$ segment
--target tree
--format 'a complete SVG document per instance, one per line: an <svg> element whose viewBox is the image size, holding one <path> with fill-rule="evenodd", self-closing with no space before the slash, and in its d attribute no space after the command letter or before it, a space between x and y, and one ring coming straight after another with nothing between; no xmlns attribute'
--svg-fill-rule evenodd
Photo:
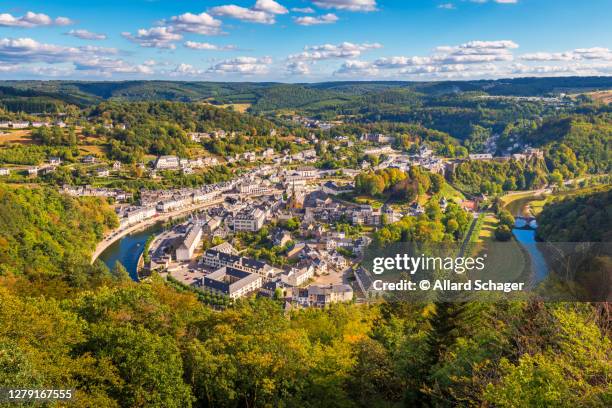
<svg viewBox="0 0 612 408"><path fill-rule="evenodd" d="M499 241L509 241L512 237L512 232L510 228L506 225L502 224L503 225L498 226L495 231L495 238Z"/></svg>

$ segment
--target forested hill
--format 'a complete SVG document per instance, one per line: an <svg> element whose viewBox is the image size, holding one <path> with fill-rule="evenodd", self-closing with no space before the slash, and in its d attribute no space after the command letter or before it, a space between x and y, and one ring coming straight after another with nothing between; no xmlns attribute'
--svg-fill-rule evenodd
<svg viewBox="0 0 612 408"><path fill-rule="evenodd" d="M83 81L0 81L0 105L11 111L52 112L66 103L83 107L110 99L137 101L141 100L208 101L219 104L234 103L249 103L258 111L287 107L296 108L313 103L327 105L341 104L359 100L361 96L385 94L390 91L398 91L430 96L475 92L487 95L520 96L548 96L553 94L582 92L591 90L612 88L612 77L566 77L562 78L525 78L490 80L426 82L328 82L309 84L256 83L158 81L87 82ZM37 97L39 101L34 101L31 97Z"/></svg>
<svg viewBox="0 0 612 408"><path fill-rule="evenodd" d="M117 219L113 211L103 199L94 197L78 199L63 195L51 188L17 188L0 183L0 276L6 278L11 276L22 282L27 282L27 293L57 296L75 288L86 288L91 286L94 280L103 277L104 271L90 266L91 253L102 237L105 230L117 226Z"/></svg>
<svg viewBox="0 0 612 408"><path fill-rule="evenodd" d="M553 202L545 206L538 218L538 235L541 240L555 242L612 242L612 187L608 185L580 191L573 195Z"/></svg>

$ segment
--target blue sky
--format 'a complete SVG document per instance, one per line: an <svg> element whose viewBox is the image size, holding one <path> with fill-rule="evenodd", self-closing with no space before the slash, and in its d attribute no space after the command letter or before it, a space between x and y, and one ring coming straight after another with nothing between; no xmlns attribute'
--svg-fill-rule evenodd
<svg viewBox="0 0 612 408"><path fill-rule="evenodd" d="M0 79L151 79L308 82L328 80L367 80L372 79L421 80L492 78L525 76L612 75L612 1L606 0L336 0L107 0L103 2L70 0L26 1L3 1L0 7Z"/></svg>

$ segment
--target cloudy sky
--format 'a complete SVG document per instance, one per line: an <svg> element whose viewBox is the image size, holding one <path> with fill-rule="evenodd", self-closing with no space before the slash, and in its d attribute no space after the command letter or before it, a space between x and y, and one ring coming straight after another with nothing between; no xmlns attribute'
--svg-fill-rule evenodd
<svg viewBox="0 0 612 408"><path fill-rule="evenodd" d="M167 79L190 80L310 82L330 80L422 80L577 75L612 75L612 0L226 0L106 0L102 2L74 0L32 1L9 1L0 2L0 79Z"/></svg>

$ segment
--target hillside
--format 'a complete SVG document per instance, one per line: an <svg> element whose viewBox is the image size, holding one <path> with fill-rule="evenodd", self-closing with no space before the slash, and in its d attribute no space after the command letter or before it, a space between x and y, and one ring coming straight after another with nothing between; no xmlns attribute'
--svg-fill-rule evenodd
<svg viewBox="0 0 612 408"><path fill-rule="evenodd" d="M42 96L59 103L74 104L82 107L105 100L114 99L135 101L140 100L164 100L189 101L210 100L217 104L234 103L242 103L261 104L257 110L277 109L283 107L299 108L306 103L322 103L326 101L351 102L354 98L362 95L383 93L391 89L403 89L429 96L436 96L469 92L479 92L491 95L520 96L544 96L552 94L587 91L612 88L612 77L567 77L565 78L527 78L492 80L426 82L329 82L310 84L293 84L237 82L137 81L114 81L0 81L1 92L12 98L26 92L31 92L30 96ZM13 103L9 103L6 108L19 108Z"/></svg>

